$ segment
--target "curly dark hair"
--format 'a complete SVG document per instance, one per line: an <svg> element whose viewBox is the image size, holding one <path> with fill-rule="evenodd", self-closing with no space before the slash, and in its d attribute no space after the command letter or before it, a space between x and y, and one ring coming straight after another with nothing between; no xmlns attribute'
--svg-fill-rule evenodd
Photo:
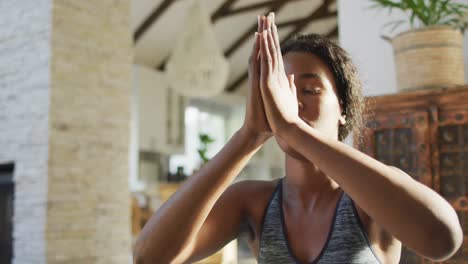
<svg viewBox="0 0 468 264"><path fill-rule="evenodd" d="M316 34L308 34L306 35L299 35L287 40L281 46L282 55L284 56L289 52L306 52L316 55L326 63L332 72L334 76L339 98L343 108L343 114L346 115L346 124L339 127L338 140L343 141L352 130L354 133L355 137L359 139L361 135L360 131L363 123L364 102L364 98L362 94L362 85L356 68L351 59L349 54L337 44L331 40L323 36Z"/></svg>

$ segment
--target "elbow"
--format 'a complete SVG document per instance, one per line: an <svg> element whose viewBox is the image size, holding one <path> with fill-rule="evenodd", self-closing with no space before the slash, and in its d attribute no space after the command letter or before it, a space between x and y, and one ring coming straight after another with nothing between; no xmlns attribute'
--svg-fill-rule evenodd
<svg viewBox="0 0 468 264"><path fill-rule="evenodd" d="M167 247L153 246L149 249L147 244L139 237L132 248L133 264L159 263L186 263L180 259L182 258L181 254L176 254L177 251L172 248Z"/></svg>
<svg viewBox="0 0 468 264"><path fill-rule="evenodd" d="M457 224L447 229L442 235L434 235L431 239L433 243L429 251L430 253L426 255L430 260L439 262L444 261L450 258L458 251L461 246L463 242L463 233L461 228L459 224Z"/></svg>
<svg viewBox="0 0 468 264"><path fill-rule="evenodd" d="M144 257L142 248L141 243L137 240L134 245L132 249L133 263L134 264L143 264L144 262Z"/></svg>
<svg viewBox="0 0 468 264"><path fill-rule="evenodd" d="M139 236L137 240L135 242L132 249L133 263L133 264L137 264L154 263L154 257L151 255L149 253L142 238Z"/></svg>

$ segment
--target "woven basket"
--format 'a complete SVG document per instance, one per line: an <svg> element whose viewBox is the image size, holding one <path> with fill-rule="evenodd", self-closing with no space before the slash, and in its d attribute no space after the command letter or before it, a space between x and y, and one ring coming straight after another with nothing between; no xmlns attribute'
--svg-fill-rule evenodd
<svg viewBox="0 0 468 264"><path fill-rule="evenodd" d="M444 87L449 88L464 84L464 67L463 54L462 35L460 31L447 26L432 26L421 29L413 30L402 33L398 35L391 40L394 49L397 78L397 86L400 91L405 91L425 89L440 88Z"/></svg>

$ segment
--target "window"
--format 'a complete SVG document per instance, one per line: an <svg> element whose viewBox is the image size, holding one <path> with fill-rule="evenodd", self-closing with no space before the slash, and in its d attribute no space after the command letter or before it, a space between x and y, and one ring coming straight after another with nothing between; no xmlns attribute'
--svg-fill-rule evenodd
<svg viewBox="0 0 468 264"><path fill-rule="evenodd" d="M198 102L198 103L190 103L185 112L185 153L178 155L172 155L170 159L170 172L174 174L179 166L183 167L185 175L190 175L200 166L201 162L198 152L198 148L200 147L199 136L200 133L205 133L215 140L215 141L208 146L207 156L211 158L222 149L226 142L227 132L227 120L229 117L229 109L218 106L211 105Z"/></svg>

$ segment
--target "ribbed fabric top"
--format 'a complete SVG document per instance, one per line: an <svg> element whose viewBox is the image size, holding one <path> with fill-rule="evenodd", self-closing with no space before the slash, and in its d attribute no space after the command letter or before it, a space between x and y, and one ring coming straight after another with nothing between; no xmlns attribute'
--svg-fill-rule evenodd
<svg viewBox="0 0 468 264"><path fill-rule="evenodd" d="M338 201L333 218L333 222L324 247L316 259L310 264L380 264L380 262L372 250L370 243L365 233L355 206L350 197L343 192ZM282 180L281 178L272 196L265 212L262 227L258 264L296 264L300 263L293 254L288 244L284 220L284 216L282 206Z"/></svg>

